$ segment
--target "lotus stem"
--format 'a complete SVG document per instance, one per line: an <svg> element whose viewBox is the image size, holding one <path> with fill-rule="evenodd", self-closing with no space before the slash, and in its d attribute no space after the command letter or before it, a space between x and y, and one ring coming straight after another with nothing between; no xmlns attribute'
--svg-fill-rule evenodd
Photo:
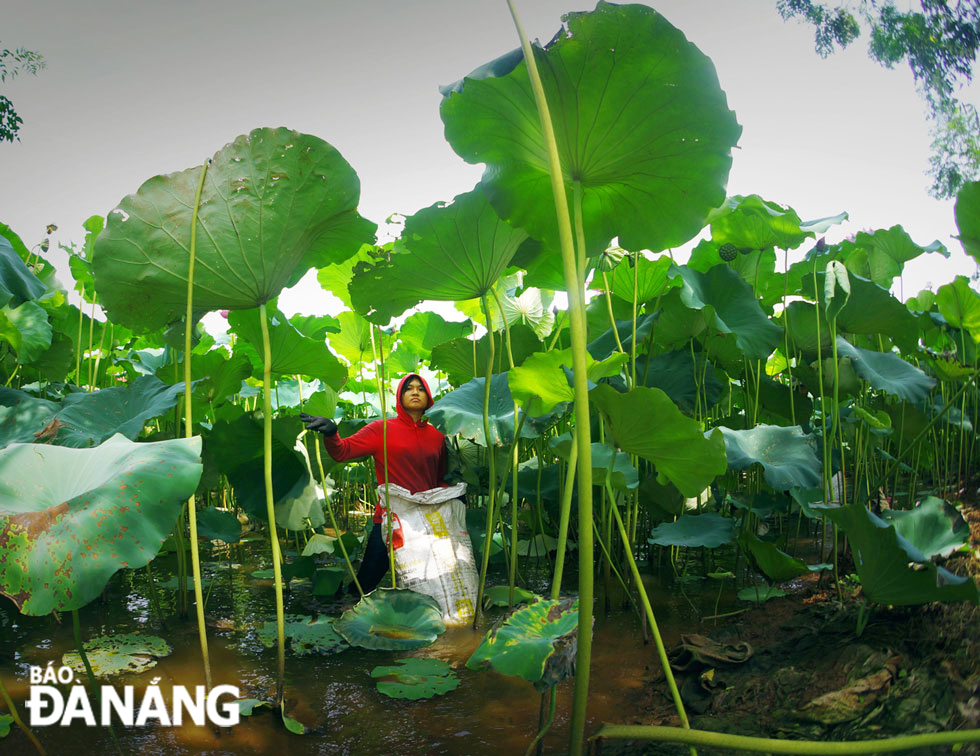
<svg viewBox="0 0 980 756"><path fill-rule="evenodd" d="M557 599L561 591L561 587L566 549L571 507L571 499L573 491L573 485L577 472L578 448L575 429L573 431L572 445L567 466L560 512L558 539L556 550L556 557L552 582L550 598Z"/></svg>
<svg viewBox="0 0 980 756"><path fill-rule="evenodd" d="M387 454L387 415L385 387L385 377L383 347L383 341L378 348L375 342L374 330L375 326L369 324L369 332L375 368L375 373L379 391L379 397L382 419L382 444L385 509L387 513L387 538L389 565L392 587L397 587L397 583L394 554L393 531L393 514L390 508L388 459ZM400 402L400 397L396 397L396 402Z"/></svg>
<svg viewBox="0 0 980 756"><path fill-rule="evenodd" d="M476 630L481 612L493 532L496 484L495 454L491 440L489 420L489 399L493 373L494 345L491 314L488 300L485 292L481 297L481 303L488 327L489 351L485 381L483 403L483 419L484 435L488 456L489 480L489 496L487 507L484 548L482 556L477 598L473 626Z"/></svg>
<svg viewBox="0 0 980 756"><path fill-rule="evenodd" d="M523 52L546 146L566 287L569 300L571 339L573 364L574 413L579 454L583 461L589 459L591 441L586 360L586 328L582 271L577 261L572 227L555 134L545 93L531 45L524 31L512 0L507 0ZM581 754L583 746L590 672L593 608L592 478L592 464L581 464L577 469L579 532L579 629L576 659L576 674L572 717L570 727L569 754ZM582 229L580 183L575 181L575 192L578 230ZM585 253L584 240L580 232L578 255L584 262Z"/></svg>
<svg viewBox="0 0 980 756"><path fill-rule="evenodd" d="M650 740L654 741L683 743L708 747L773 754L791 754L799 756L858 756L903 751L918 748L933 748L980 741L980 729L931 733L865 741L842 741L834 742L776 739L726 734L700 730L661 726L637 726L604 724L590 740L611 739Z"/></svg>
<svg viewBox="0 0 980 756"><path fill-rule="evenodd" d="M24 723L20 717L18 712L3 683L2 677L0 677L0 698L2 698L6 705L11 717L20 730L26 735L41 756L46 756L46 751L33 733Z"/></svg>
<svg viewBox="0 0 980 756"><path fill-rule="evenodd" d="M195 196L190 232L185 321L184 356L184 376L185 420L184 424L185 438L193 438L191 359L193 320L193 294L198 216L203 188L209 163L206 159L202 168ZM205 690L208 694L212 688L212 678L205 621L196 513L195 493L192 493L187 502L188 519L191 547L191 559L199 639L204 667Z"/></svg>
<svg viewBox="0 0 980 756"><path fill-rule="evenodd" d="M271 363L271 347L268 326L266 304L262 302L259 315L263 344L263 429L264 449L263 460L267 514L270 533L275 592L277 628L277 683L276 704L281 705L284 698L285 670L285 645L283 587L281 563L282 557L276 526L272 472Z"/></svg>
<svg viewBox="0 0 980 756"><path fill-rule="evenodd" d="M548 692L542 694L542 710L544 702L544 696L548 696L549 700L548 713L546 720L542 723L539 720L539 731L529 745L524 756L531 756L532 751L537 747L540 753L540 745L543 738L551 727L555 717L557 692L555 687L551 686Z"/></svg>

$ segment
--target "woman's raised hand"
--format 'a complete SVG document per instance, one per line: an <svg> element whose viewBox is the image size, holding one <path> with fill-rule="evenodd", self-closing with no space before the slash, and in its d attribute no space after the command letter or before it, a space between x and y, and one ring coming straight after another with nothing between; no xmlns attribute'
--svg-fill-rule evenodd
<svg viewBox="0 0 980 756"><path fill-rule="evenodd" d="M315 416L304 413L299 413L300 420L305 424L305 428L309 430L321 433L326 436L330 436L337 433L337 426L333 420L320 416Z"/></svg>

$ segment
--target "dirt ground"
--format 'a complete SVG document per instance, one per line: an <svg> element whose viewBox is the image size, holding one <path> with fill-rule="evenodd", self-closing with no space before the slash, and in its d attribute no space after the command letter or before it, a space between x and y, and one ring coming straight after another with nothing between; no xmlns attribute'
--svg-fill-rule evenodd
<svg viewBox="0 0 980 756"><path fill-rule="evenodd" d="M861 598L859 587L846 590L841 604L830 581L810 575L795 581L788 597L773 599L738 616L732 623L715 630L706 622L702 632L712 644L707 657L672 649L677 666L690 665L675 672L692 728L760 737L830 741L865 740L945 730L980 728L980 608L964 603L889 608L870 605L870 618L861 636L855 635ZM645 716L629 724L680 726L661 670L642 693ZM952 557L944 566L956 574L980 577L980 511L973 502L963 512L971 527L971 553ZM606 741L593 750L602 754L688 754L688 747L647 742ZM736 658L744 656L746 642L753 653L745 662L728 663L711 658L711 650ZM958 754L980 754L980 744L961 747ZM914 753L952 753L952 748L920 749ZM699 748L701 756L736 752Z"/></svg>

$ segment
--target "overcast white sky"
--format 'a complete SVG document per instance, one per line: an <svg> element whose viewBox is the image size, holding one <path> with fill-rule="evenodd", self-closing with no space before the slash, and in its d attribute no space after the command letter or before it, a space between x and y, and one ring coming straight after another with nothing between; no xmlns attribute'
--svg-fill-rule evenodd
<svg viewBox="0 0 980 756"><path fill-rule="evenodd" d="M505 0L283 0L277 4L252 0L89 0L4 0L2 46L24 46L43 53L49 66L36 77L23 76L1 87L24 119L20 143L0 144L0 216L32 247L51 221L59 226L54 242L83 239L82 221L91 214L104 215L149 177L198 165L236 136L257 127L283 125L319 136L336 146L361 176L361 213L381 224L392 213L409 213L472 188L482 171L457 157L443 138L438 89L518 44ZM849 211L851 221L827 237L832 240L861 229L902 225L920 245L940 239L953 253L948 261L933 256L906 267L905 297L930 283L935 287L976 268L957 241L952 202L938 202L927 195L928 127L907 67L888 72L867 59L865 39L823 61L813 51L811 28L779 19L774 0L667 0L650 3L713 59L722 85L743 129L729 182L729 194L753 194L794 207L804 220ZM576 0L518 0L528 35L550 40L564 11L592 9L595 3ZM322 311L325 297L308 281L280 300L285 311Z"/></svg>

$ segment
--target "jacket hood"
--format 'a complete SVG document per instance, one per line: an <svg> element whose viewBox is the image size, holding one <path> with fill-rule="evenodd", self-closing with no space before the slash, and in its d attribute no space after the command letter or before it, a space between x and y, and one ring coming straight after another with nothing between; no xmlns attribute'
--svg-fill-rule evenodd
<svg viewBox="0 0 980 756"><path fill-rule="evenodd" d="M433 406L434 402L432 398L431 391L425 379L419 374L412 373L404 376L399 383L396 392L396 412L398 417L409 422L414 424L414 421L402 405L401 399L403 390L405 385L410 379L415 378L419 379L422 385L428 399L425 410Z"/></svg>

